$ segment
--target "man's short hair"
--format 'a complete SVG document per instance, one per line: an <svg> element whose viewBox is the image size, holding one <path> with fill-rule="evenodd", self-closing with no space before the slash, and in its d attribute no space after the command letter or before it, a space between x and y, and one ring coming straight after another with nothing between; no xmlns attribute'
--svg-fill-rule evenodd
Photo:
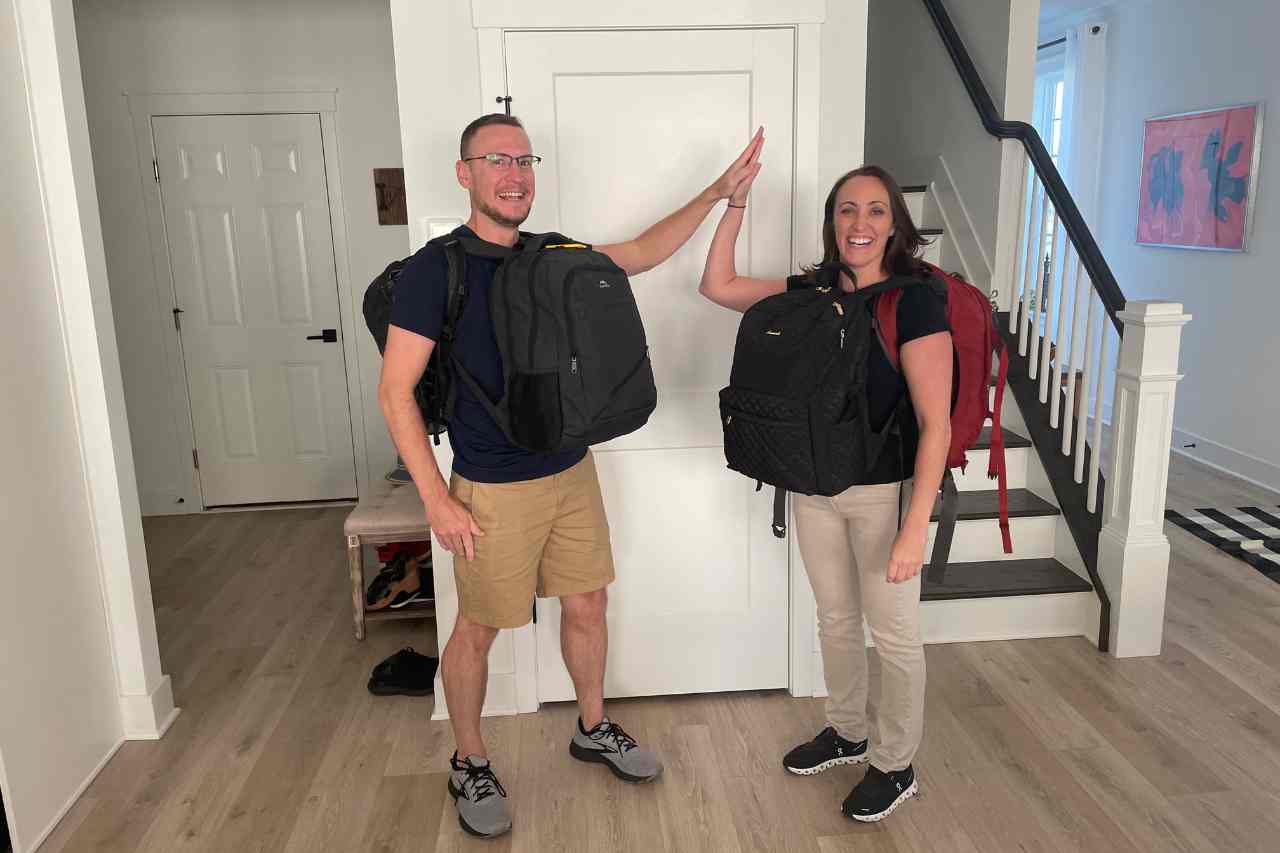
<svg viewBox="0 0 1280 853"><path fill-rule="evenodd" d="M523 130L524 126L518 118L501 113L493 113L477 118L466 127L462 133L460 141L460 160L468 157L468 147L472 139L480 129L488 126L499 125L519 128Z"/></svg>

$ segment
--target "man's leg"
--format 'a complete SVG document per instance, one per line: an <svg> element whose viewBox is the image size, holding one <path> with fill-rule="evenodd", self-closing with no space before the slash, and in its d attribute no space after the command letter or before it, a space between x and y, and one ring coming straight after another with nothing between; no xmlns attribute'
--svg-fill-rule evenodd
<svg viewBox="0 0 1280 853"><path fill-rule="evenodd" d="M446 700L459 756L464 757L471 756L488 757L480 732L480 722L487 686L489 651L498 633L497 629L474 622L460 612L441 659L441 671Z"/></svg>
<svg viewBox="0 0 1280 853"><path fill-rule="evenodd" d="M608 633L606 620L607 590L603 588L595 591L562 596L561 645L563 658L574 684L582 723L588 731L603 721L603 684L607 654Z"/></svg>
<svg viewBox="0 0 1280 853"><path fill-rule="evenodd" d="M615 577L607 521L593 459L589 452L581 463L555 477L559 510L544 552L539 578L539 595L559 597L562 605L561 640L563 659L575 685L581 719L576 724L570 744L571 755L579 760L605 764L618 777L630 782L646 782L657 778L662 772L661 760L650 750L641 747L620 725L604 716L603 688L608 642L606 617L607 587Z"/></svg>

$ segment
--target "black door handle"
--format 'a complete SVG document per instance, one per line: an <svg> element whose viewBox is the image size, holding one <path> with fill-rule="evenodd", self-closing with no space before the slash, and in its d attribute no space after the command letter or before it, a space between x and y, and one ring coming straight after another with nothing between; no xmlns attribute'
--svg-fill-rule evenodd
<svg viewBox="0 0 1280 853"><path fill-rule="evenodd" d="M310 335L305 338L308 340L317 340L329 343L337 342L337 333L336 329L323 329L321 334L317 335Z"/></svg>

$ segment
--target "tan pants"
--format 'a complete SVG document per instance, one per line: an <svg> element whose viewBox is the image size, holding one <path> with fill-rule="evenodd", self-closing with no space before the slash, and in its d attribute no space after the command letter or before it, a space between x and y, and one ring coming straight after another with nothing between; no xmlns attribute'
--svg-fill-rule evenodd
<svg viewBox="0 0 1280 853"><path fill-rule="evenodd" d="M854 487L834 497L795 495L794 505L799 546L816 599L825 679L829 695L826 707L827 721L847 740L860 741L869 737L867 715L868 676L863 619L868 623L881 663L882 674L876 734L870 746L871 763L882 771L899 771L910 764L921 741L923 730L925 664L920 625L920 576L896 585L886 581L887 564L899 523L899 500L904 510L909 500L909 483Z"/></svg>

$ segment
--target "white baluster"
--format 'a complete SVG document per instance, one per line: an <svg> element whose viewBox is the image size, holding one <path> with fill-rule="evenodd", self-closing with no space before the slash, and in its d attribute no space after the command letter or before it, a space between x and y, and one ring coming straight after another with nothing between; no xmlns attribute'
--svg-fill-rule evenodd
<svg viewBox="0 0 1280 853"><path fill-rule="evenodd" d="M1025 298L1024 279L1024 268L1028 254L1031 250L1030 245L1031 237L1034 233L1033 216L1036 175L1028 158L1027 163L1027 177L1024 183L1021 205L1021 238L1019 242L1017 260L1013 274L1010 278L1011 294L1009 321L1009 332L1017 332L1020 308Z"/></svg>
<svg viewBox="0 0 1280 853"><path fill-rule="evenodd" d="M1112 415L1112 449L1108 460L1103 527L1099 537L1098 571L1111 601L1111 652L1118 657L1158 655L1161 651L1169 564L1169 544L1163 530L1176 387L1179 380L1178 359L1182 328L1190 319L1177 303L1129 302L1118 316L1125 329L1119 347Z"/></svg>
<svg viewBox="0 0 1280 853"><path fill-rule="evenodd" d="M1039 364L1039 350L1042 334L1042 317L1044 316L1045 262L1046 247L1052 253L1052 243L1056 235L1057 220L1056 211L1052 206L1046 193L1045 217L1040 234L1040 247L1037 258L1034 294L1032 300L1028 370L1029 379L1037 379ZM1049 246L1045 247L1047 230L1055 236L1048 240Z"/></svg>
<svg viewBox="0 0 1280 853"><path fill-rule="evenodd" d="M1063 380L1066 368L1065 359L1069 354L1070 346L1064 339L1066 328L1065 322L1069 307L1073 307L1073 303L1068 302L1069 294L1074 294L1078 283L1082 267L1078 258L1072 263L1074 253L1072 244L1067 240L1064 250L1062 287L1058 303L1058 318L1055 339L1056 356L1054 360L1053 374L1051 378L1052 394L1050 422L1052 428L1056 429L1059 425L1059 416L1061 407Z"/></svg>
<svg viewBox="0 0 1280 853"><path fill-rule="evenodd" d="M1070 338L1068 342L1066 407L1062 417L1062 430L1063 436L1061 449L1062 455L1069 455L1072 444L1076 391L1076 374L1080 367L1082 348L1080 341L1080 325L1084 314L1083 307L1086 302L1092 299L1092 289L1091 280L1081 261L1076 284L1076 290Z"/></svg>
<svg viewBox="0 0 1280 853"><path fill-rule="evenodd" d="M1040 215L1037 225L1037 235L1033 243L1037 248L1033 263L1029 264L1029 273L1032 277L1027 282L1031 299L1024 311L1024 324L1019 335L1019 354L1027 357L1029 344L1028 337L1032 327L1039 328L1039 300L1043 277L1044 246L1045 240L1045 225L1051 212L1050 200L1047 192L1042 192ZM1036 363L1033 356L1028 365L1030 379L1036 378Z"/></svg>
<svg viewBox="0 0 1280 853"><path fill-rule="evenodd" d="M1030 309L1028 303L1032 294L1033 275L1036 274L1036 255L1032 249L1036 244L1036 233L1039 228L1038 215L1043 206L1041 200L1044 195L1043 184L1036 179L1032 185L1032 213L1030 213L1027 231L1027 252L1023 272L1023 288L1021 288L1020 313L1018 320L1018 355L1027 355L1027 320Z"/></svg>
<svg viewBox="0 0 1280 853"><path fill-rule="evenodd" d="M1060 222L1055 221L1054 237L1048 282L1044 298L1046 306L1044 336L1040 344L1040 403L1047 403L1050 384L1050 354L1057 342L1052 336L1054 329L1055 318L1061 313L1060 298L1054 298L1058 291L1055 286L1062 278L1058 273L1060 267L1059 260L1065 260L1066 251L1064 247L1065 230Z"/></svg>
<svg viewBox="0 0 1280 853"><path fill-rule="evenodd" d="M1097 511L1098 488L1101 460L1103 451L1102 442L1102 427L1104 379L1107 373L1107 364L1106 357L1111 330L1106 313L1101 318L1102 329L1100 334L1095 386L1094 408L1091 435L1091 455L1089 467L1089 479L1087 491L1087 508L1089 512Z"/></svg>
<svg viewBox="0 0 1280 853"><path fill-rule="evenodd" d="M1081 385L1082 399L1079 406L1080 413L1077 417L1074 456L1074 478L1077 483L1084 483L1084 451L1086 439L1089 397L1089 393L1093 383L1094 371L1098 369L1094 364L1094 348L1092 344L1095 315L1095 306L1100 306L1100 299L1091 288L1087 316L1086 334L1082 342L1084 351L1083 375ZM1105 310L1101 312L1105 323Z"/></svg>

